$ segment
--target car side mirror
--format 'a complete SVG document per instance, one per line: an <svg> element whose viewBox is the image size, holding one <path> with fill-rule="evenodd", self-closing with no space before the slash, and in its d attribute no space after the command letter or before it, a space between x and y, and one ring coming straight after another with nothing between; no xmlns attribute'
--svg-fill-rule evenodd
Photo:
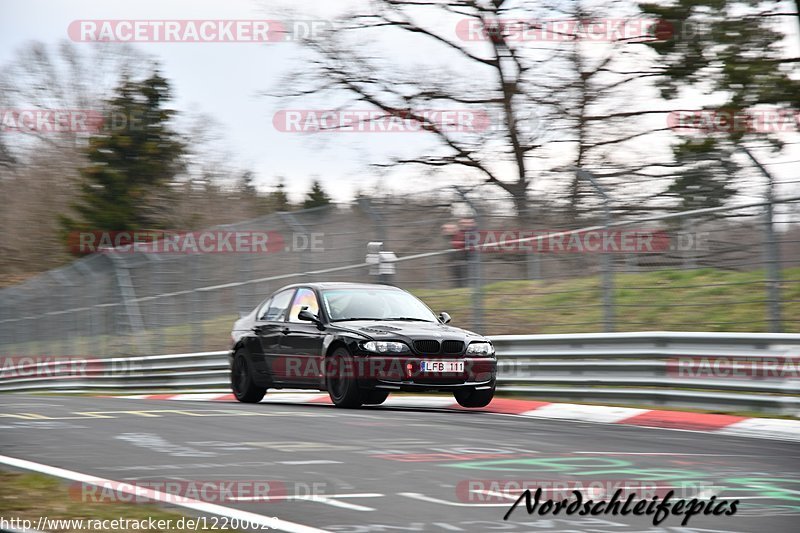
<svg viewBox="0 0 800 533"><path fill-rule="evenodd" d="M299 311L298 316L299 320L307 321L315 323L318 327L322 327L322 323L318 316L308 310L304 308Z"/></svg>
<svg viewBox="0 0 800 533"><path fill-rule="evenodd" d="M451 319L450 315L446 312L441 312L438 317L440 321L444 324L450 323Z"/></svg>

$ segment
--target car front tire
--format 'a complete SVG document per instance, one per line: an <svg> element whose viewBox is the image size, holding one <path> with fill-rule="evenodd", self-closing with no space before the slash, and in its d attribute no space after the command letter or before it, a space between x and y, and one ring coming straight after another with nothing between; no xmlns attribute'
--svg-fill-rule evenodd
<svg viewBox="0 0 800 533"><path fill-rule="evenodd" d="M331 400L336 407L345 408L356 408L365 403L355 375L355 367L353 359L349 352L346 348L340 347L335 350L328 358L332 371L327 373L327 387Z"/></svg>
<svg viewBox="0 0 800 533"><path fill-rule="evenodd" d="M468 408L478 408L487 406L492 401L495 391L494 383L490 389L477 390L473 388L465 388L454 391L455 398L459 405Z"/></svg>
<svg viewBox="0 0 800 533"><path fill-rule="evenodd" d="M257 403L262 400L266 392L266 388L260 387L254 383L250 366L242 350L236 352L231 368L231 387L235 397L239 402L248 403Z"/></svg>

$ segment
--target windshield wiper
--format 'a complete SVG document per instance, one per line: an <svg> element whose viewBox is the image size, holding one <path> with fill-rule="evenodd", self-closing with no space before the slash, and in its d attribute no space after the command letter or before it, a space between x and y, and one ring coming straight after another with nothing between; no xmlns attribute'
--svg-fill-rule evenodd
<svg viewBox="0 0 800 533"><path fill-rule="evenodd" d="M394 317L390 318L385 318L381 320L392 321L414 321L423 322L434 323L433 321L419 318L411 317Z"/></svg>

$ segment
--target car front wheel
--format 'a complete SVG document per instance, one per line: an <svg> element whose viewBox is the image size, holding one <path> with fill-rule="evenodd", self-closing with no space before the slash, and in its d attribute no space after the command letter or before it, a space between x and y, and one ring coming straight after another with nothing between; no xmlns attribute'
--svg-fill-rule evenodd
<svg viewBox="0 0 800 533"><path fill-rule="evenodd" d="M478 390L471 388L457 389L454 393L455 398L459 405L468 408L478 408L487 406L492 400L494 395L495 389L494 384L491 388L487 389Z"/></svg>
<svg viewBox="0 0 800 533"><path fill-rule="evenodd" d="M364 403L364 398L362 398L362 392L359 388L355 374L355 363L347 348L339 347L329 357L327 362L328 366L327 388L331 399L333 403L336 407L347 408L354 408L359 407Z"/></svg>
<svg viewBox="0 0 800 533"><path fill-rule="evenodd" d="M235 397L239 402L248 403L257 403L262 400L266 392L266 388L258 387L253 381L249 364L242 350L236 352L233 361L231 369L231 387Z"/></svg>

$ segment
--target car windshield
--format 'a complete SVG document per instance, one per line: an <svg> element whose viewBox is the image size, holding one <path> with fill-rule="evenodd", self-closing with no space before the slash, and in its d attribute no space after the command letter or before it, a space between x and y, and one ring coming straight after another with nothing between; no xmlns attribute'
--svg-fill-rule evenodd
<svg viewBox="0 0 800 533"><path fill-rule="evenodd" d="M323 304L331 321L359 320L398 320L436 322L437 318L427 306L415 297L405 291L388 289L356 288L323 290L322 295Z"/></svg>

